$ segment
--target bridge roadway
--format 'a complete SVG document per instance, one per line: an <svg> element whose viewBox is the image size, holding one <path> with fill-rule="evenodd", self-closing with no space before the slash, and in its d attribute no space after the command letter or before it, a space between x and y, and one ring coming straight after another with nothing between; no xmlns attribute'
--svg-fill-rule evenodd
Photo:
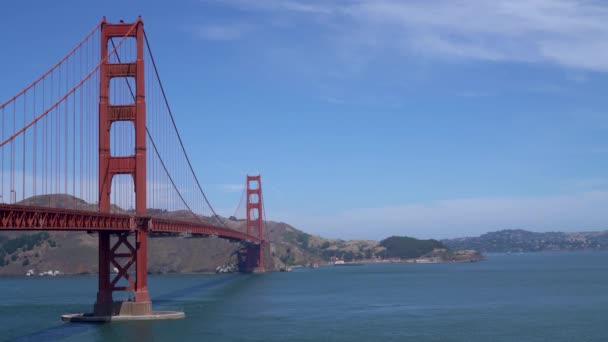
<svg viewBox="0 0 608 342"><path fill-rule="evenodd" d="M260 238L241 232L207 223L197 223L163 219L146 216L135 216L123 214L116 214L79 210L15 205L7 204L0 204L0 231L110 231L114 232L125 231L135 231L142 229L148 232L171 233L189 233L197 235L215 236L232 241L240 241L255 244L261 244Z"/></svg>

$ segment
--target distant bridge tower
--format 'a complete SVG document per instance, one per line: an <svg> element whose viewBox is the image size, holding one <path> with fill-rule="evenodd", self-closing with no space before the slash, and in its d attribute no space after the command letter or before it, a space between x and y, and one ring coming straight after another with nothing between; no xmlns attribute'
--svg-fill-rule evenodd
<svg viewBox="0 0 608 342"><path fill-rule="evenodd" d="M111 213L110 199L112 180L115 175L127 174L132 176L134 184L136 217L132 224L135 231L135 244L129 241L130 232L99 231L99 286L95 308L95 315L115 315L120 313L138 315L151 314L152 306L147 287L147 246L146 191L146 115L144 77L144 25L139 17L135 29L131 30L133 23L110 24L103 21L101 28L101 58L103 62L100 68L99 131L99 212L104 213ZM112 123L118 121L131 121L135 130L135 154L130 156L112 156L110 134ZM133 37L136 41L136 62L130 61L111 63L107 57L109 41L114 37ZM110 103L110 79L119 77L129 77L135 79L135 98L133 103L125 105L117 105ZM116 291L132 291L134 295L132 302L113 303L112 293ZM124 278L129 285L119 287L117 283ZM135 266L135 280L129 274L129 270ZM111 274L111 268L119 269L116 275Z"/></svg>
<svg viewBox="0 0 608 342"><path fill-rule="evenodd" d="M247 227L247 234L252 235L257 235L261 241L258 245L250 244L245 248L245 272L265 272L264 259L264 249L266 242L264 238L263 198L261 186L261 175L255 176L247 176L246 188L247 202L247 217L246 221Z"/></svg>

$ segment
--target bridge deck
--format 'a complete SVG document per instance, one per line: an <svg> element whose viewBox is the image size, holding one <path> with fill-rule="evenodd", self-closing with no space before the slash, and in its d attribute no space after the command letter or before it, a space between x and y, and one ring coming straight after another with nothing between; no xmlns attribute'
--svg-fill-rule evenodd
<svg viewBox="0 0 608 342"><path fill-rule="evenodd" d="M194 223L150 217L141 217L122 214L113 214L79 210L0 204L0 231L127 231L137 231L138 227L137 220L147 220L146 228L148 232L183 233L190 233L196 235L202 235L215 236L233 241L243 241L259 245L260 239L256 236L249 235L245 233L207 223Z"/></svg>

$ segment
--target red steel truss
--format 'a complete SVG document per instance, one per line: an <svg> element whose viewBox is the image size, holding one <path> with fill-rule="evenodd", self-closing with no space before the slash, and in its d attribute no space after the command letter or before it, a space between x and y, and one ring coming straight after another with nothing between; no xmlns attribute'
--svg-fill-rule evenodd
<svg viewBox="0 0 608 342"><path fill-rule="evenodd" d="M262 243L258 237L227 228L216 226L212 224L192 223L164 219L117 214L102 213L90 211L74 210L4 204L0 204L0 231L34 231L38 230L51 231L76 231L95 232L106 231L114 233L129 232L133 233L139 230L154 233L189 233L196 235L214 236L233 241L240 241L252 244L258 244Z"/></svg>
<svg viewBox="0 0 608 342"><path fill-rule="evenodd" d="M126 231L135 230L136 227L133 218L126 215L121 215L84 211L40 207L0 204L0 230L52 230L75 231Z"/></svg>

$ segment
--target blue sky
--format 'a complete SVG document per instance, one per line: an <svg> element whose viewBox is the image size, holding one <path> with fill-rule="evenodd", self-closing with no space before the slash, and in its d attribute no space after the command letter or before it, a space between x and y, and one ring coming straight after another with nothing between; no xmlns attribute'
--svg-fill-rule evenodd
<svg viewBox="0 0 608 342"><path fill-rule="evenodd" d="M0 54L0 99L7 99L57 61L105 15L109 21L132 20L142 15L180 131L211 200L221 213L230 214L240 199L240 186L246 173L262 173L268 218L284 221L308 232L328 237L377 239L392 235L441 238L471 235L512 227L539 231L608 229L608 96L608 25L608 6L599 1L447 1L229 0L62 2L24 1L5 3L0 15L3 48Z"/></svg>

